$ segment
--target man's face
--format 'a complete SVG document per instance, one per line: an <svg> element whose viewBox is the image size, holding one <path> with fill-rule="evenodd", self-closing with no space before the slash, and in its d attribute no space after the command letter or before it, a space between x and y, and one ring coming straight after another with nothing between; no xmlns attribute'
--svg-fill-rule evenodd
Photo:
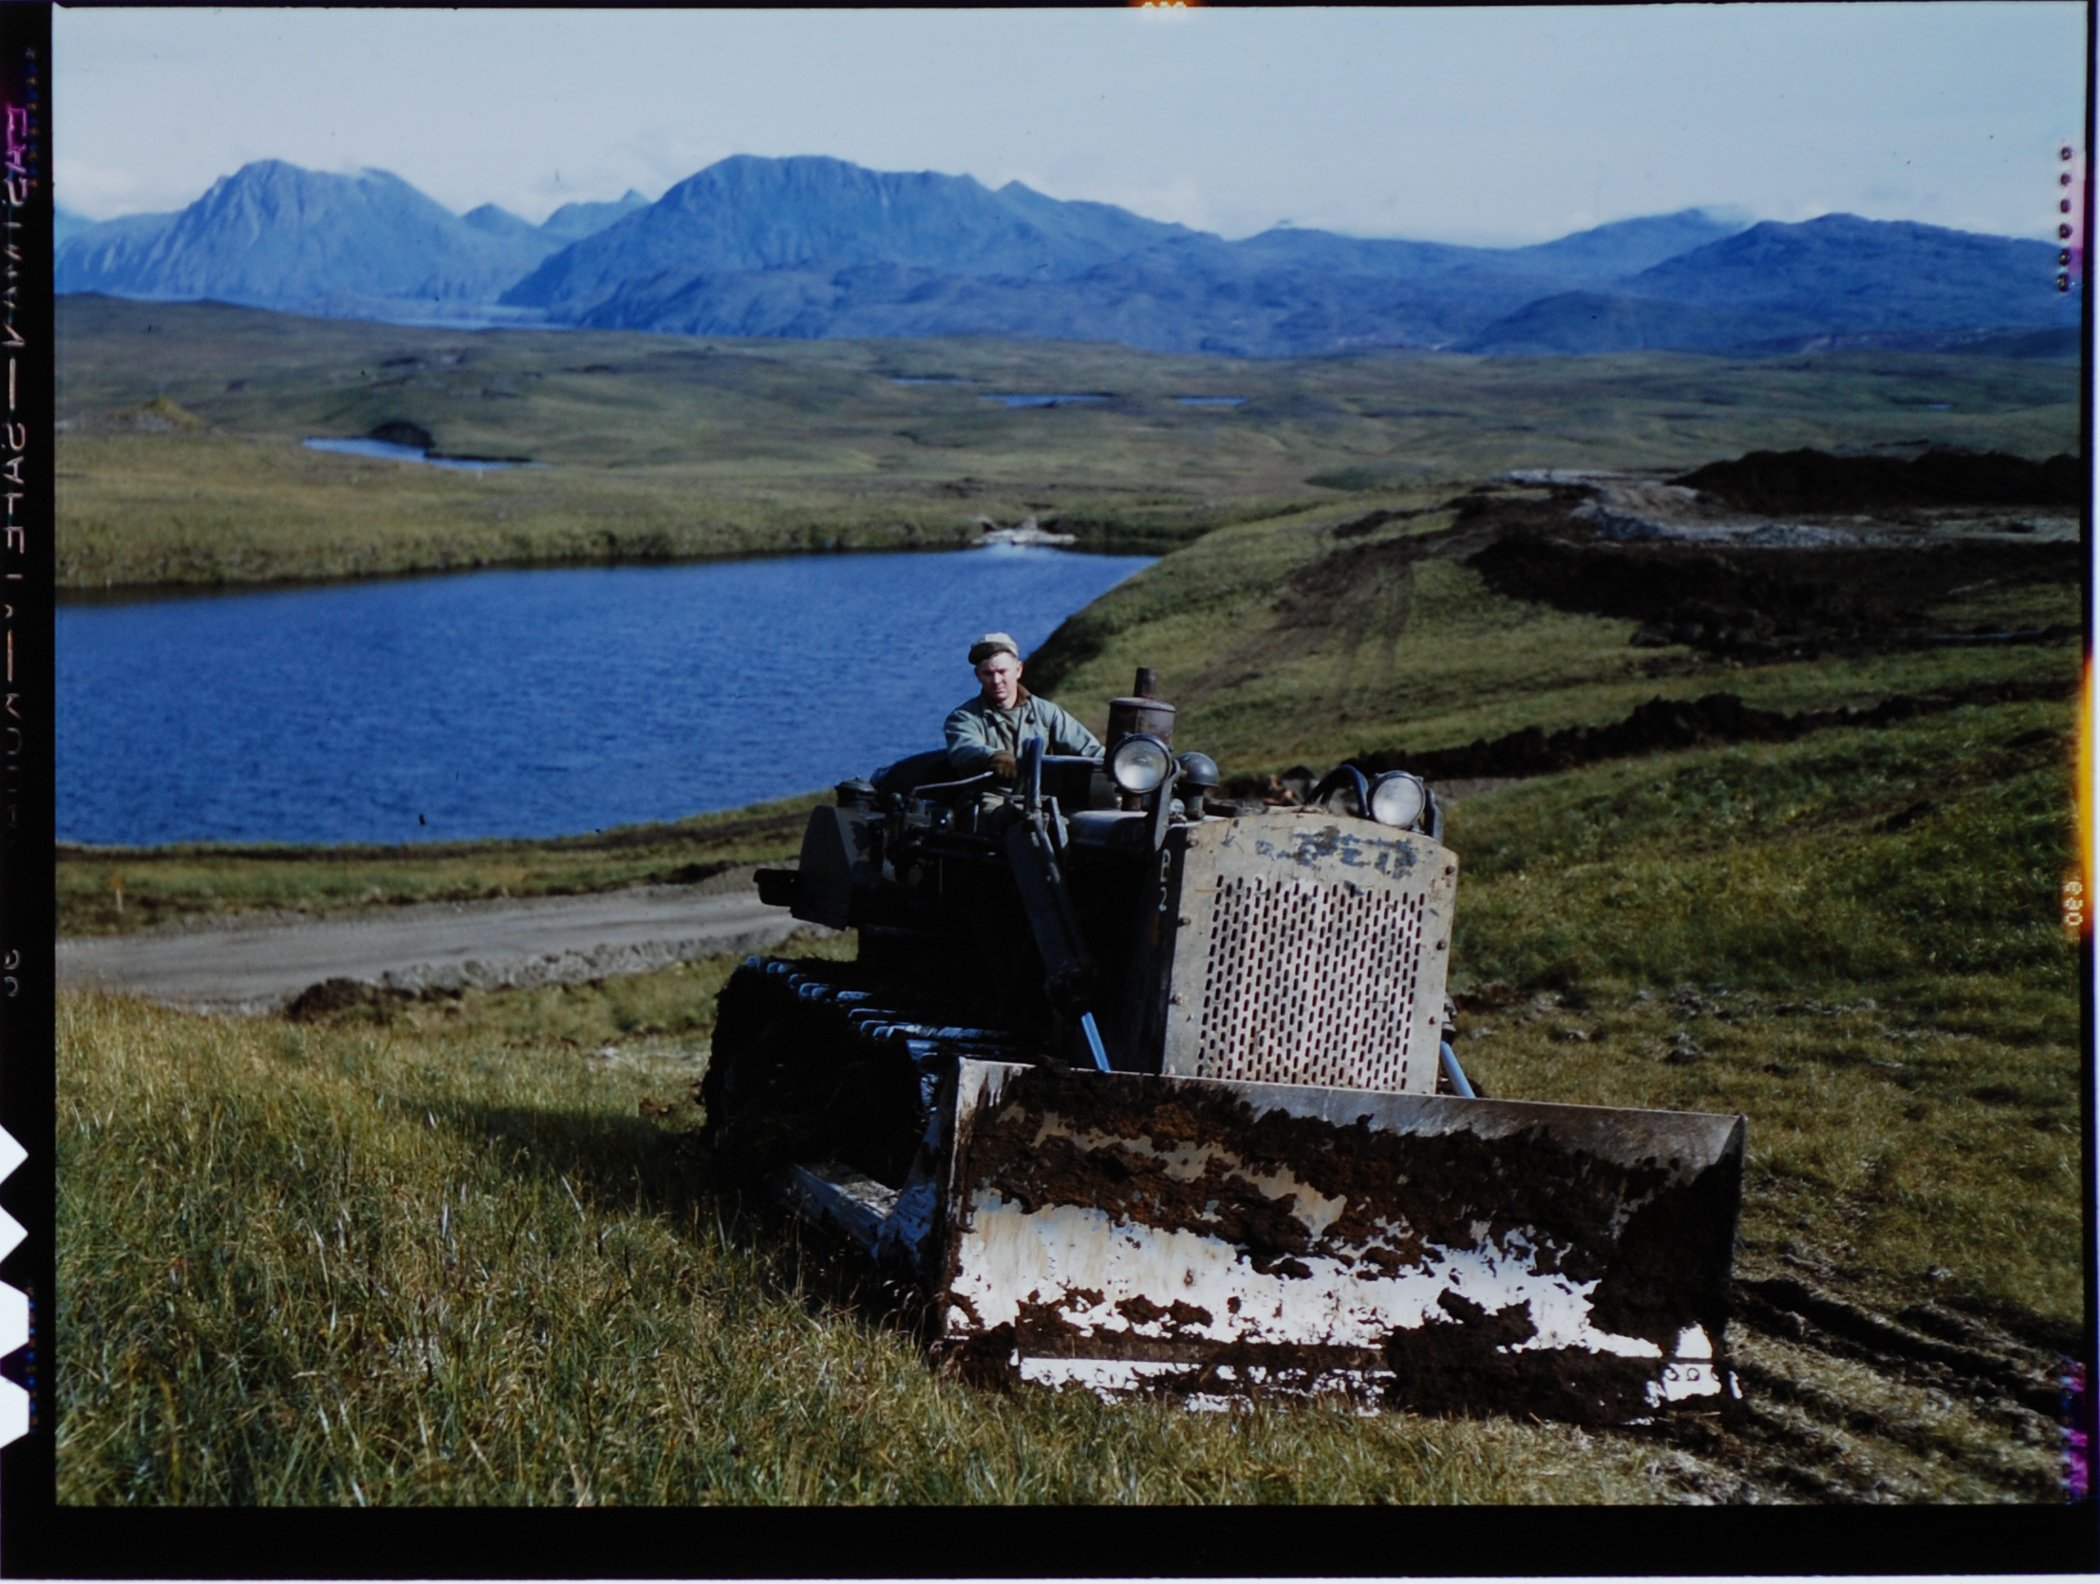
<svg viewBox="0 0 2100 1584"><path fill-rule="evenodd" d="M989 656L977 665L975 672L986 700L1001 710L1014 708L1018 702L1022 663L1014 654L1002 651Z"/></svg>

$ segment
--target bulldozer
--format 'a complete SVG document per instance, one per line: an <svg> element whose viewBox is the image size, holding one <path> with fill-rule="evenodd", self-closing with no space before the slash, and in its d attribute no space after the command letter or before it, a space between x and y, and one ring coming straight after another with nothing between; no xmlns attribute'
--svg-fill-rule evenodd
<svg viewBox="0 0 2100 1584"><path fill-rule="evenodd" d="M843 783L810 817L796 867L758 871L760 895L808 923L856 932L853 962L749 958L723 988L701 1099L703 1148L731 1182L756 1185L866 1264L944 1362L971 1379L1166 1396L1203 1408L1271 1394L1339 1398L1356 1406L1626 1423L1723 1405L1739 1395L1726 1350L1729 1282L1742 1176L1744 1117L1522 1101L1484 1095L1459 1064L1447 990L1458 867L1434 788L1410 773L1338 766L1296 803L1222 800L1216 763L1173 748L1173 709L1142 669L1130 696L1113 701L1101 756L1057 756L1026 740L1010 782L955 775L937 751Z"/></svg>

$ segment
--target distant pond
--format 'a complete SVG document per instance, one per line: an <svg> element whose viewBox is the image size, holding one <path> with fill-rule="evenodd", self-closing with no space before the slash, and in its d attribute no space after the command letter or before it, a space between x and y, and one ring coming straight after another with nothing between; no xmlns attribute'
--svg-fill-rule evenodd
<svg viewBox="0 0 2100 1584"><path fill-rule="evenodd" d="M420 463L441 467L473 471L486 471L543 465L525 459L457 457L431 452L426 448L366 437L354 438L311 438L302 442L307 449L374 459Z"/></svg>
<svg viewBox="0 0 2100 1584"><path fill-rule="evenodd" d="M1066 617L1148 564L1151 558L1011 547L940 553L839 555L667 566L498 571L293 589L60 605L56 612L57 838L123 846L190 841L377 843L565 834L675 818L819 789L938 743L943 716L975 690L964 652L979 632L1002 628L1033 649Z"/></svg>
<svg viewBox="0 0 2100 1584"><path fill-rule="evenodd" d="M1036 392L986 391L979 394L979 400L997 403L1010 409L1049 408L1071 405L1096 405L1116 399L1110 392ZM1172 398L1176 405L1201 408L1235 408L1243 405L1250 399L1243 395L1180 394ZM940 375L891 375L891 383L916 387L970 387L973 382L956 376Z"/></svg>

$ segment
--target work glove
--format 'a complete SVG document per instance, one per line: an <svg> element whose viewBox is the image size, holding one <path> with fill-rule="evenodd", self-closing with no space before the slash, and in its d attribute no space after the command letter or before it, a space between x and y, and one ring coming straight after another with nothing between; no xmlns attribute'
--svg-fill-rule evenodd
<svg viewBox="0 0 2100 1584"><path fill-rule="evenodd" d="M1012 782L1017 778L1018 768L1015 754L1000 749L992 753L989 762L989 766L996 779L1002 782Z"/></svg>

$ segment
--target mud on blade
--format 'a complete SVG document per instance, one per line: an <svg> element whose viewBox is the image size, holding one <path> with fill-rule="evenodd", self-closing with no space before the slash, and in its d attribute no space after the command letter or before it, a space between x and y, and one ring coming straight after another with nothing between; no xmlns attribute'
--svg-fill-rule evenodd
<svg viewBox="0 0 2100 1584"><path fill-rule="evenodd" d="M956 1072L935 1283L941 1345L971 1368L1099 1389L1223 1397L1263 1390L1343 1392L1364 1402L1429 1411L1530 1413L1589 1422L1620 1422L1735 1394L1724 1350L1728 1277L1740 1193L1742 1118L1089 1072L967 1061Z"/></svg>

